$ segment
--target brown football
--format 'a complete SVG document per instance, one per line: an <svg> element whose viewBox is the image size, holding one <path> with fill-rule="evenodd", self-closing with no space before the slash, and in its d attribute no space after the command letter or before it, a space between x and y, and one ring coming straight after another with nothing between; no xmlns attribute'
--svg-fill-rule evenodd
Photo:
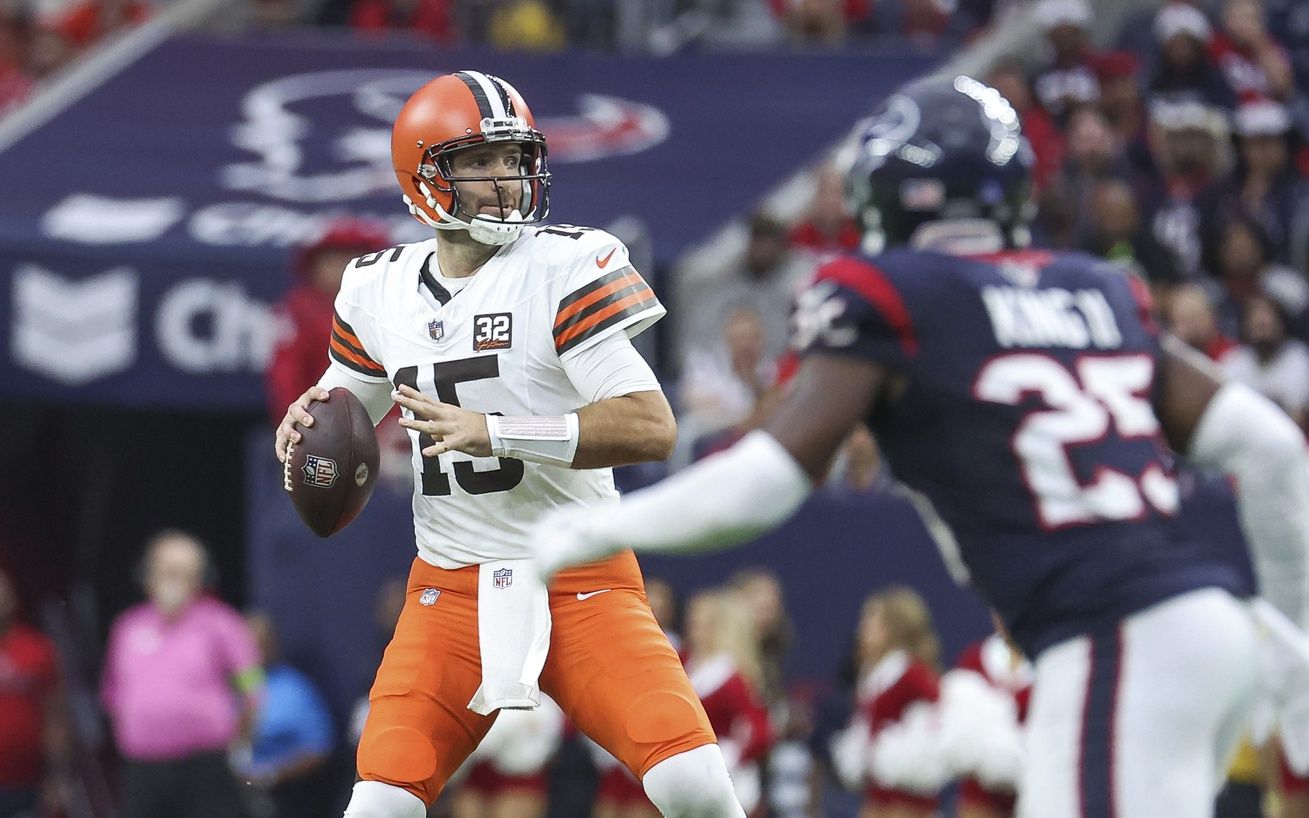
<svg viewBox="0 0 1309 818"><path fill-rule="evenodd" d="M379 449L373 425L364 407L350 391L341 386L330 390L327 401L312 401L307 410L314 420L312 426L299 428L303 440L288 446L288 455L283 466L283 483L300 517L312 531L321 537L327 537L342 529L356 517L370 498L376 481L379 464Z"/></svg>

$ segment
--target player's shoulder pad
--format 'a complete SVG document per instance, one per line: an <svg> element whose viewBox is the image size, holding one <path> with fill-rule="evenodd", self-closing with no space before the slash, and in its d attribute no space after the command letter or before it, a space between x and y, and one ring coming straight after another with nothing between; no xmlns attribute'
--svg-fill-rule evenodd
<svg viewBox="0 0 1309 818"><path fill-rule="evenodd" d="M585 280L603 275L629 265L628 250L621 240L603 229L564 224L539 227L534 230L531 250L540 260L553 269L557 276L570 280Z"/></svg>
<svg viewBox="0 0 1309 818"><path fill-rule="evenodd" d="M413 268L415 273L430 252L434 251L435 239L420 242L398 245L352 259L346 266L340 290L343 294L378 286L388 276L384 275L387 271L395 269Z"/></svg>

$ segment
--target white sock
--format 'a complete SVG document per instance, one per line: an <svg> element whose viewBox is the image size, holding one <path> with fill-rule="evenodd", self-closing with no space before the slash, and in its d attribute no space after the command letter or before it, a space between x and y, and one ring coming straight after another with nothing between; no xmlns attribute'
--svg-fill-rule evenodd
<svg viewBox="0 0 1309 818"><path fill-rule="evenodd" d="M657 764L645 773L642 783L648 796L665 818L745 818L745 814L736 797L718 744L708 744L673 756Z"/></svg>
<svg viewBox="0 0 1309 818"><path fill-rule="evenodd" d="M426 818L427 808L421 799L408 791L401 788L375 781L359 781L353 786L352 796L342 818Z"/></svg>

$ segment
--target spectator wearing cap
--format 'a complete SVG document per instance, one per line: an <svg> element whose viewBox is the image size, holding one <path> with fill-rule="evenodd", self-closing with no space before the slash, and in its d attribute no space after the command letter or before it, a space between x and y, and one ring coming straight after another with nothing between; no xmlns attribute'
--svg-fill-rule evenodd
<svg viewBox="0 0 1309 818"><path fill-rule="evenodd" d="M1148 224L1155 237L1172 255L1176 269L1186 279L1203 273L1203 248L1200 231L1201 213L1196 201L1205 189L1223 176L1229 163L1227 120L1222 110L1194 101L1172 102L1159 100L1151 105L1149 132L1150 147L1159 175L1142 181L1141 188Z"/></svg>
<svg viewBox="0 0 1309 818"><path fill-rule="evenodd" d="M1037 72L1032 83L1037 101L1060 123L1077 105L1097 103L1100 93L1099 84L1095 71L1096 54L1090 42L1088 28L1091 18L1091 7L1083 0L1039 0L1035 8L1034 15L1045 34L1054 54L1052 62L1045 68Z"/></svg>
<svg viewBox="0 0 1309 818"><path fill-rule="evenodd" d="M1305 206L1305 185L1291 165L1291 157L1297 141L1286 106L1271 100L1262 99L1241 104L1233 118L1236 163L1233 173L1200 200L1205 236L1217 236L1223 225L1236 215L1243 214L1257 222L1268 239L1273 260L1285 263L1292 259L1291 234L1298 210Z"/></svg>
<svg viewBox="0 0 1309 818"><path fill-rule="evenodd" d="M1161 8L1155 17L1154 30L1161 51L1159 65L1148 86L1148 102L1197 102L1230 110L1235 107L1236 97L1223 75L1209 58L1208 49L1213 30L1202 10L1188 4L1173 2Z"/></svg>
<svg viewBox="0 0 1309 818"><path fill-rule="evenodd" d="M391 243L387 233L380 225L360 219L342 219L331 224L318 241L302 249L297 255L294 265L295 283L276 308L280 324L279 334L266 375L267 396L270 415L276 423L281 421L287 406L320 378L327 364L326 353L329 343L334 301L347 265L356 257L385 248Z"/></svg>
<svg viewBox="0 0 1309 818"><path fill-rule="evenodd" d="M1222 17L1223 27L1213 38L1209 47L1211 58L1220 69L1240 101L1246 102L1267 98L1285 100L1294 92L1294 79L1289 58L1285 50L1268 32L1264 7L1260 0L1228 0L1224 3Z"/></svg>
<svg viewBox="0 0 1309 818"><path fill-rule="evenodd" d="M1098 106L1123 147L1125 156L1134 174L1151 174L1155 172L1147 137L1147 113L1142 91L1141 72L1141 60L1130 51L1113 51L1102 54L1096 65L1101 94Z"/></svg>

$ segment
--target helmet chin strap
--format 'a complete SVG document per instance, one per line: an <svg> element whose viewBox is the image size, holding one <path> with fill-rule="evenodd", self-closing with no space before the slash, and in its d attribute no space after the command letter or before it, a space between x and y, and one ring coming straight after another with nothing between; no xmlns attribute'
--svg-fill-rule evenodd
<svg viewBox="0 0 1309 818"><path fill-rule="evenodd" d="M448 212L438 203L428 187L420 182L419 186L426 199L427 206L441 216L440 220L434 220L407 196L402 196L410 213L422 223L437 230L467 230L471 238L481 243L492 246L501 246L512 242L518 237L524 225L524 216L516 209L512 210L503 220L479 215L474 216L468 221L460 220Z"/></svg>
<svg viewBox="0 0 1309 818"><path fill-rule="evenodd" d="M523 217L515 208L502 220L486 218L480 215L474 217L465 225L471 238L481 243L495 246L507 244L515 240L519 235L523 226Z"/></svg>

